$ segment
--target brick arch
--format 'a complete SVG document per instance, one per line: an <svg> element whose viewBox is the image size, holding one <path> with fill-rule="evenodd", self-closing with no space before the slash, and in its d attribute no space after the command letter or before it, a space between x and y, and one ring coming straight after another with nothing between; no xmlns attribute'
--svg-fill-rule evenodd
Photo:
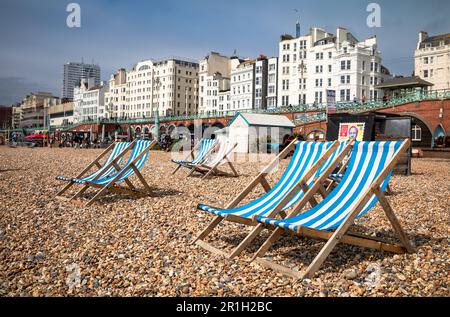
<svg viewBox="0 0 450 317"><path fill-rule="evenodd" d="M316 132L321 133L324 135L323 141L324 140L326 139L326 133L325 129L319 128L321 127L315 127L317 128L313 128L308 131L308 132L303 135L305 140L309 140L308 136L312 133Z"/></svg>
<svg viewBox="0 0 450 317"><path fill-rule="evenodd" d="M419 120L428 128L431 133L433 133L434 130L427 121L424 117L416 113L410 112L400 112L397 114L404 116L410 116L415 118Z"/></svg>
<svg viewBox="0 0 450 317"><path fill-rule="evenodd" d="M434 131L432 132L435 133L439 128L443 131L444 135L444 136L449 135L448 131L447 133L444 127L440 122L436 127Z"/></svg>

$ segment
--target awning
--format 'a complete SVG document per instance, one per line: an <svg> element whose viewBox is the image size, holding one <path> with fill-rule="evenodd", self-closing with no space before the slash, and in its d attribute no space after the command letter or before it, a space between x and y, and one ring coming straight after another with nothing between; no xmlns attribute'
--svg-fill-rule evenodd
<svg viewBox="0 0 450 317"><path fill-rule="evenodd" d="M47 138L47 135L42 133L36 133L38 134L33 134L26 137L26 139L42 139Z"/></svg>

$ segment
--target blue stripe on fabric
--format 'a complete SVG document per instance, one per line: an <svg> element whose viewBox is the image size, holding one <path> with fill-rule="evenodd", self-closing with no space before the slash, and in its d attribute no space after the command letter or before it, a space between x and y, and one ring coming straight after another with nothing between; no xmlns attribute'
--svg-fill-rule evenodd
<svg viewBox="0 0 450 317"><path fill-rule="evenodd" d="M132 152L128 160L120 170L107 177L105 177L95 180L91 181L92 183L100 185L104 185L110 183L110 181L117 177L117 175L127 168L126 172L117 179L116 182L120 182L134 174L134 170L130 167L131 163L135 160L138 155L150 145L151 141L139 140L135 142L133 147ZM135 164L139 170L145 163L148 158L149 152L145 153Z"/></svg>
<svg viewBox="0 0 450 317"><path fill-rule="evenodd" d="M105 170L106 166L114 160L130 143L126 142L120 142L116 143L109 157L101 167L96 171L92 174L89 175L82 178L69 178L61 176L56 177L59 180L70 181L78 183L80 183L94 179L96 176L101 175L106 175L104 176L111 174L115 169L114 167L110 167L106 172ZM117 164L121 164L120 163L122 159L121 157L118 161L117 159Z"/></svg>
<svg viewBox="0 0 450 317"><path fill-rule="evenodd" d="M397 152L402 142L360 142L355 145L347 170L340 184L320 203L315 207L304 213L293 218L281 220L276 220L262 217L258 217L258 221L279 226L286 229L297 230L300 226L309 227L321 230L329 230L338 227L342 222L360 197L369 187ZM377 201L375 194L366 205L358 216L359 217L366 213L374 206ZM382 184L382 191L386 189L392 170ZM323 210L325 205L335 200L326 210ZM368 146L373 147L371 151L368 151ZM336 197L339 193L340 197Z"/></svg>
<svg viewBox="0 0 450 317"><path fill-rule="evenodd" d="M331 142L324 143L304 142L298 142L296 149L285 171L278 182L270 191L259 198L243 206L226 210L213 208L209 206L201 204L198 207L199 209L213 213L217 215L221 215L232 214L243 217L250 218L254 215L264 215L270 213L274 208L286 195L292 188L294 188L301 179L306 171L320 158L331 145Z"/></svg>

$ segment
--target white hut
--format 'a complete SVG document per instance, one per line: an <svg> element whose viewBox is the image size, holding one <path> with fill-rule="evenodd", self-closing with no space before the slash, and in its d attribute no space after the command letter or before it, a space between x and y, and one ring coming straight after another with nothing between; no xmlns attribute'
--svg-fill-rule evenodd
<svg viewBox="0 0 450 317"><path fill-rule="evenodd" d="M293 134L293 130L295 126L292 121L283 115L254 114L248 113L242 113L238 112L234 118L230 122L228 126L220 131L217 131L217 134L226 133L230 141L239 143L234 152L241 153L267 153L268 143L273 145L282 144L285 137Z"/></svg>

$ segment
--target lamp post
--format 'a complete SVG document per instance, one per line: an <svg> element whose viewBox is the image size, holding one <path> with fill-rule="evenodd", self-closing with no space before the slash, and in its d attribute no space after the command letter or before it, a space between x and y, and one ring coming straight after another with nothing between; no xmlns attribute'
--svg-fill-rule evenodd
<svg viewBox="0 0 450 317"><path fill-rule="evenodd" d="M156 141L159 141L159 95L161 83L159 78L156 78L155 80L156 88L158 95L156 96L158 96L156 104L156 111L154 112L155 120L155 135Z"/></svg>

